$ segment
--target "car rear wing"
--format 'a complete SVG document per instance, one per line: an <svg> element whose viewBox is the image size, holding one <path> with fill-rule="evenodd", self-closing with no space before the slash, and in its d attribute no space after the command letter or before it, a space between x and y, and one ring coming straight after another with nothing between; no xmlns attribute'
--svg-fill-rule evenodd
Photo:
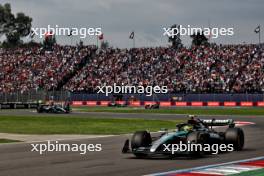
<svg viewBox="0 0 264 176"><path fill-rule="evenodd" d="M233 119L200 119L200 120L204 125L209 126L225 126L234 127L235 125L235 123Z"/></svg>

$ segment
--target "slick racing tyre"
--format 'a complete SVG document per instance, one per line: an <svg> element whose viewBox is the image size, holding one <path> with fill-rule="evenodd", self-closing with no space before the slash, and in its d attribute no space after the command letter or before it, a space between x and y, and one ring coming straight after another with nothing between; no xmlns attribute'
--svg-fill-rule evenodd
<svg viewBox="0 0 264 176"><path fill-rule="evenodd" d="M133 151L140 147L148 147L151 143L152 141L150 133L146 131L138 131L134 133L131 140L131 145L132 151ZM139 153L133 152L134 155L138 157L143 157L147 155L143 153Z"/></svg>
<svg viewBox="0 0 264 176"><path fill-rule="evenodd" d="M187 139L187 143L188 141L192 144L200 144L202 145L206 143L207 139L207 134L196 131L193 132L192 131L189 135L188 133ZM195 157L201 157L205 154L204 153L203 151L196 150L198 151L190 151L190 154Z"/></svg>
<svg viewBox="0 0 264 176"><path fill-rule="evenodd" d="M42 105L38 105L36 109L38 113L43 113L44 111L44 109Z"/></svg>
<svg viewBox="0 0 264 176"><path fill-rule="evenodd" d="M151 105L147 105L146 104L145 109L151 109Z"/></svg>
<svg viewBox="0 0 264 176"><path fill-rule="evenodd" d="M42 113L43 111L42 107L37 107L37 111L38 113Z"/></svg>
<svg viewBox="0 0 264 176"><path fill-rule="evenodd" d="M234 150L239 151L241 151L243 149L244 143L244 133L242 129L240 128L228 128L225 133L225 138L226 144L233 144Z"/></svg>

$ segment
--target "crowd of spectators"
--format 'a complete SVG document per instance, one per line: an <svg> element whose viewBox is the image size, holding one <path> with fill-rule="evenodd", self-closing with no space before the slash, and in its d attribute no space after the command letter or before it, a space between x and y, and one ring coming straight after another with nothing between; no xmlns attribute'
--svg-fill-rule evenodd
<svg viewBox="0 0 264 176"><path fill-rule="evenodd" d="M85 58L90 60L80 67L75 67L87 56L94 51L94 46L84 46L80 47L55 45L51 51L47 51L40 46L29 47L21 47L14 49L0 49L0 92L25 92L33 89L36 90L42 89L47 90L57 89L60 81L68 74L75 71L75 75L65 82L62 89L72 91L93 93L97 91L97 86L119 84L139 86L139 85L148 86L167 86L170 93L233 93L249 93L264 92L264 52L263 48L256 45L244 45L224 45L194 46L190 48L183 47L177 51L169 47L144 48L122 49L115 48L97 49L93 57Z"/></svg>
<svg viewBox="0 0 264 176"><path fill-rule="evenodd" d="M80 48L72 46L65 46L55 45L52 50L46 50L40 46L24 47L6 49L0 48L0 92L25 92L33 89L36 90L48 90L55 89L58 85L59 81L66 75L75 70L76 65L80 63L82 58L83 58L91 51L91 47L84 47Z"/></svg>
<svg viewBox="0 0 264 176"><path fill-rule="evenodd" d="M159 85L168 87L169 92L174 93L244 93L246 92L251 93L264 92L264 50L256 45L213 45L209 46L196 46L189 48L183 48L177 51L171 48L166 48L162 47L154 48L119 49L109 48L105 50L98 50L95 58L81 70L79 70L77 75L70 80L63 88L73 91L96 92L98 86L118 84L131 85L140 86L138 85L152 86Z"/></svg>

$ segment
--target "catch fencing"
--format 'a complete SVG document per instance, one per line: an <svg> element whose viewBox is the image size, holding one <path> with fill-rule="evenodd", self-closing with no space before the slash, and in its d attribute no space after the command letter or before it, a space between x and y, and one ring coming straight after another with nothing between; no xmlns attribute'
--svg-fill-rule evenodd
<svg viewBox="0 0 264 176"><path fill-rule="evenodd" d="M117 102L121 104L125 104L131 106L143 106L150 103L157 103L161 106L165 106L169 107L172 106L259 106L264 107L264 94L156 94L152 96L148 96L143 94L110 94L108 97L103 94L74 93L67 91L30 91L28 92L0 93L0 108L6 107L9 108L16 108L18 107L23 108L34 107L41 103L46 103L50 101L59 102L70 101L72 105L77 106L106 106L112 102Z"/></svg>

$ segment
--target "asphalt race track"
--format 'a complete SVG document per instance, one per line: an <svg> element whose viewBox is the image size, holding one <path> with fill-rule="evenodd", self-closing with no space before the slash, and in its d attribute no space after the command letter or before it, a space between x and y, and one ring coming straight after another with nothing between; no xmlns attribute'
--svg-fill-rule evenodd
<svg viewBox="0 0 264 176"><path fill-rule="evenodd" d="M123 176L134 176L169 171L178 169L189 168L232 161L257 157L264 155L264 141L263 137L264 131L264 117L233 116L234 120L253 122L257 124L255 125L243 126L246 137L245 148L243 151L239 152L226 153L218 155L211 155L204 158L195 159L189 158L174 158L136 159L132 154L124 155L120 153L125 139L129 138L129 135L118 136L93 139L86 139L71 141L63 141L63 143L94 143L92 144L101 143L102 145L103 151L99 152L91 152L84 155L74 152L51 152L45 155L41 155L35 152L31 152L31 146L29 143L11 144L6 144L0 145L0 175L7 176L5 175L11 176L15 175L20 176L56 176L60 175L67 176L107 175L114 176L118 175ZM183 115L153 114L126 114L104 113L73 113L72 115L87 117L121 117L132 118L169 119L182 119L187 117ZM21 114L36 115L36 113L28 111L2 111L0 114ZM227 116L218 116L214 118L227 118ZM203 118L210 118L208 115Z"/></svg>

